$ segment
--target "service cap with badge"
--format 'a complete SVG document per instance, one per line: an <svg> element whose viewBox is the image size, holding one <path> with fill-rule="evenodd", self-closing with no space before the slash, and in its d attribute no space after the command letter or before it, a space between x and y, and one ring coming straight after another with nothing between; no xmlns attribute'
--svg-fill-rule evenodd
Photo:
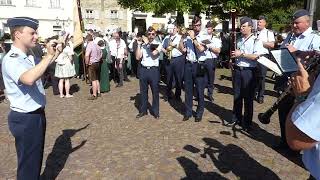
<svg viewBox="0 0 320 180"><path fill-rule="evenodd" d="M9 18L7 21L7 26L10 28L21 26L26 26L31 28L35 30L37 30L39 25L39 21L35 19L28 17L12 17L14 18Z"/></svg>

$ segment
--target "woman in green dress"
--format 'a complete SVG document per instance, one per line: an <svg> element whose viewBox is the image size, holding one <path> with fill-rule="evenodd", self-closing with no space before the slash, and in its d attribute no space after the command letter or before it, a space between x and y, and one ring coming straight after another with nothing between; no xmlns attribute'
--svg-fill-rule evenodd
<svg viewBox="0 0 320 180"><path fill-rule="evenodd" d="M106 44L104 40L100 40L98 43L101 49L103 54L102 57L101 64L100 69L101 67L100 74L100 92L102 93L111 91L110 90L109 72L108 62L109 54L109 48Z"/></svg>

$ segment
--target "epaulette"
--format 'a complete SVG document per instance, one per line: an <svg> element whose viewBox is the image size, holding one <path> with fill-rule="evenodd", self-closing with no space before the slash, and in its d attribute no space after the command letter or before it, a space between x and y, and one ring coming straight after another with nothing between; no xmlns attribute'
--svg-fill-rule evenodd
<svg viewBox="0 0 320 180"><path fill-rule="evenodd" d="M14 58L20 56L16 53L12 53L9 57L13 57Z"/></svg>

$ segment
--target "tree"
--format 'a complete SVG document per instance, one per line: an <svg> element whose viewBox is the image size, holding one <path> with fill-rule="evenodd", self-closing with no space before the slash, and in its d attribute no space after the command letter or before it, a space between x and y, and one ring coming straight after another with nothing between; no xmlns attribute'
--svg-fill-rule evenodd
<svg viewBox="0 0 320 180"><path fill-rule="evenodd" d="M156 0L158 1L150 0L118 0L118 2L122 7L147 12L153 12L158 15L166 13L171 13L177 11L180 16L185 12L197 14L203 13L210 12L210 15L216 16L223 20L224 19L230 19L229 11L232 9L236 9L240 17L245 15L256 19L259 15L263 15L267 16L268 20L271 24L286 24L290 22L290 17L295 10L299 8L303 8L304 0L239 0Z"/></svg>

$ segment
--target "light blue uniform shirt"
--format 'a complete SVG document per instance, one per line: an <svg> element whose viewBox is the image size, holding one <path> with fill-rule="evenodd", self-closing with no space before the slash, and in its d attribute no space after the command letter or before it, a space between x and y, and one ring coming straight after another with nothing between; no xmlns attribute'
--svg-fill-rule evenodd
<svg viewBox="0 0 320 180"><path fill-rule="evenodd" d="M296 49L301 51L316 50L320 50L320 36L314 33L311 27L309 27L306 31L298 36L291 35L293 34L291 33L289 34L284 41L281 46L281 48L285 48L285 45L288 44L292 44ZM288 43L289 42L291 43Z"/></svg>
<svg viewBox="0 0 320 180"><path fill-rule="evenodd" d="M311 92L308 97L304 102L297 106L292 115L291 118L296 127L301 131L311 138L318 142L313 148L303 151L303 161L307 169L308 169L312 176L319 180L320 178L320 121L319 117L320 115L320 77L319 75L314 84Z"/></svg>
<svg viewBox="0 0 320 180"><path fill-rule="evenodd" d="M181 53L180 50L177 49L177 48L179 45L181 38L181 34L180 36L177 32L176 34L170 37L169 35L165 37L165 38L162 43L162 46L165 50L169 45L169 40L171 39L172 44L176 47L176 48L173 48L172 52L172 56L173 58L178 57L182 55L182 51Z"/></svg>
<svg viewBox="0 0 320 180"><path fill-rule="evenodd" d="M159 65L159 59L160 55L159 54L155 56L152 55L152 51L150 49L150 45L142 44L141 48L142 54L142 56L141 65L147 67L155 66L158 67ZM152 43L153 44L157 44L159 45L157 49L160 53L161 49L161 44L158 42L154 40Z"/></svg>
<svg viewBox="0 0 320 180"><path fill-rule="evenodd" d="M204 37L212 42L206 46L209 48L205 51L206 57L206 59L211 59L218 58L218 54L213 53L215 52L210 51L209 47L210 48L221 48L222 44L220 39L215 37L211 35L206 35L206 37Z"/></svg>
<svg viewBox="0 0 320 180"><path fill-rule="evenodd" d="M263 45L262 41L258 40L254 35L251 35L248 39L243 37L237 42L237 47L242 53L247 54L254 54L258 55L267 54L268 52L263 46ZM243 57L239 58L237 58L235 64L240 67L256 67L257 63L257 61L248 59Z"/></svg>
<svg viewBox="0 0 320 180"><path fill-rule="evenodd" d="M31 86L26 85L21 83L19 79L22 74L35 66L35 62L32 56L27 56L24 52L17 48L12 45L10 50L4 58L2 64L2 70L3 78L7 93L8 98L10 102L10 108L14 111L25 113L34 111L40 108L45 106L46 102L45 97L45 92L40 78Z"/></svg>
<svg viewBox="0 0 320 180"><path fill-rule="evenodd" d="M204 61L206 60L206 56L205 51L201 52L197 49L193 43L191 38L188 36L184 41L185 46L187 50L187 52L186 59L191 62L196 62L198 58L198 61ZM196 36L198 43L202 43L201 42L203 38L200 34ZM196 48L196 52L195 54L195 50ZM197 54L197 58L196 56Z"/></svg>

